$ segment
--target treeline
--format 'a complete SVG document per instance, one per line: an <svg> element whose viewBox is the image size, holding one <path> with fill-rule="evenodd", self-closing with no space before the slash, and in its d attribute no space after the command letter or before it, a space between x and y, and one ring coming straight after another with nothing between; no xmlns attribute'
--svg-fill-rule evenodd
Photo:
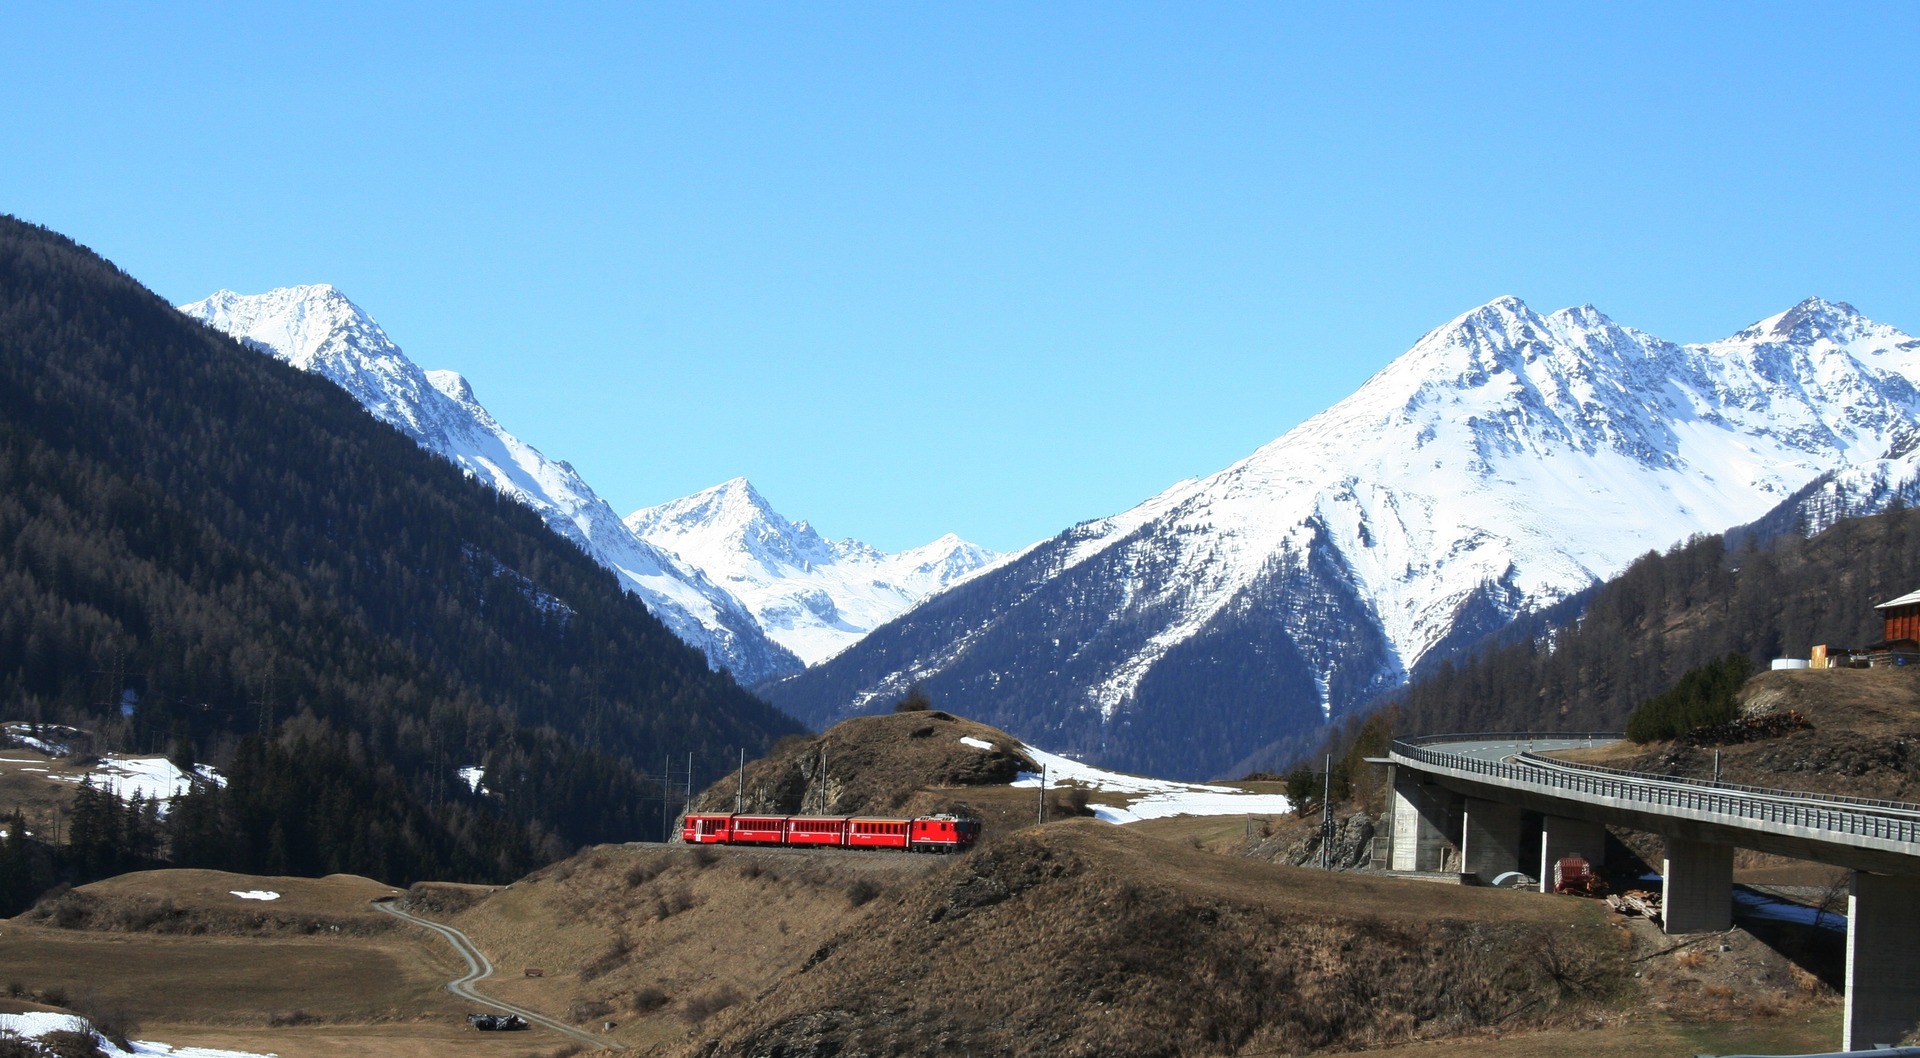
<svg viewBox="0 0 1920 1058"><path fill-rule="evenodd" d="M1780 656L1805 657L1816 644L1859 646L1881 639L1882 622L1874 606L1920 586L1920 514L1905 508L1841 522L1813 538L1781 537L1768 546L1729 550L1721 537L1698 537L1661 554L1649 553L1601 588L1575 622L1527 640L1500 646L1459 665L1447 665L1394 698L1400 731L1620 730L1632 708L1672 688L1684 673L1734 652L1759 667Z"/></svg>
<svg viewBox="0 0 1920 1058"><path fill-rule="evenodd" d="M1884 625L1874 606L1920 587L1920 511L1897 506L1884 514L1842 521L1810 539L1790 535L1730 550L1723 537L1697 537L1662 554L1650 553L1592 593L1584 611L1518 640L1494 641L1462 663L1449 663L1381 702L1372 714L1396 735L1466 732L1623 730L1635 708L1650 705L1644 724L1670 738L1680 728L1717 721L1744 675L1778 656L1806 657L1814 644L1860 647L1880 639ZM1350 750L1364 723L1358 719L1329 732L1309 763Z"/></svg>
<svg viewBox="0 0 1920 1058"><path fill-rule="evenodd" d="M357 807L356 824L382 816L360 854L289 852L288 864L324 864L395 880L419 864L522 863L529 851L639 834L614 801L647 791L635 772L669 752L726 758L740 746L757 753L798 726L708 667L586 556L536 517L369 416L345 392L190 321L107 263L52 232L0 217L0 702L9 718L65 723L91 731L96 751L163 752L178 744L227 771L243 767L248 736L288 754L326 756L337 739L385 780L352 787L351 798L382 797L386 808ZM503 770L494 799L474 802L471 821L441 807L459 803L455 770L471 764ZM321 781L314 769L284 761L275 766ZM514 838L492 836L486 819L511 825Z"/></svg>
<svg viewBox="0 0 1920 1058"><path fill-rule="evenodd" d="M1697 729L1730 723L1739 716L1738 691L1754 671L1752 661L1738 653L1729 654L1683 674L1673 688L1642 703L1629 714L1625 727L1627 737L1637 743L1677 738Z"/></svg>

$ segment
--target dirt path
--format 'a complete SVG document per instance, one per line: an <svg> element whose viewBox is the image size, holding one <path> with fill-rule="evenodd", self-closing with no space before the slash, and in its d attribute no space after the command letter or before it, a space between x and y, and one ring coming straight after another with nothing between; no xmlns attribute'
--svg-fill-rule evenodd
<svg viewBox="0 0 1920 1058"><path fill-rule="evenodd" d="M438 933L447 939L468 965L468 973L448 983L446 987L453 994L491 1008L516 1015L595 1048L624 1049L619 1044L522 1007L487 997L473 990L472 986L492 975L494 968L490 960L459 930L411 914L402 910L390 901L376 901L373 906L382 912L416 924Z"/></svg>

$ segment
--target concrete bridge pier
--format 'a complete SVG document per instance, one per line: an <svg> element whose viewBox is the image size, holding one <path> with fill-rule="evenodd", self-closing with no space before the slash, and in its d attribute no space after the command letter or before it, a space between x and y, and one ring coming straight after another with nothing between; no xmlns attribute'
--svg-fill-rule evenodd
<svg viewBox="0 0 1920 1058"><path fill-rule="evenodd" d="M1850 1050L1897 1044L1902 1037L1920 1027L1920 961L1913 956L1920 948L1920 878L1854 873L1848 904L1848 929L1843 1049Z"/></svg>
<svg viewBox="0 0 1920 1058"><path fill-rule="evenodd" d="M1670 934L1723 931L1732 926L1732 892L1733 846L1668 836L1664 838L1662 914L1664 931Z"/></svg>
<svg viewBox="0 0 1920 1058"><path fill-rule="evenodd" d="M1437 785L1421 782L1419 773L1395 767L1392 784L1393 794L1393 816L1390 867L1397 871L1437 871L1443 868L1444 851L1448 845L1447 826L1452 795Z"/></svg>
<svg viewBox="0 0 1920 1058"><path fill-rule="evenodd" d="M1522 810L1517 806L1475 798L1466 798L1462 845L1462 871L1475 875L1481 884L1489 884L1502 873L1521 870Z"/></svg>
<svg viewBox="0 0 1920 1058"><path fill-rule="evenodd" d="M1547 894L1553 892L1553 869L1558 860L1569 855L1578 854L1597 868L1605 863L1606 836L1605 827L1600 823L1548 815L1543 818L1539 880L1540 891Z"/></svg>

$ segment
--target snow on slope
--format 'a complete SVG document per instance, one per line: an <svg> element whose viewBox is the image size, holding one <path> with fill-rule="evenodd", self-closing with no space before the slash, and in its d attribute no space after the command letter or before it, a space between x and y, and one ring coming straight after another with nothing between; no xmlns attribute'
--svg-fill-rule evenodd
<svg viewBox="0 0 1920 1058"><path fill-rule="evenodd" d="M91 771L80 775L48 775L49 780L88 784L111 793L120 800L131 800L138 795L143 801L159 804L159 814L165 815L171 798L190 792L194 779L224 787L227 779L210 765L196 765L191 777L166 757L134 757L112 756L99 761Z"/></svg>
<svg viewBox="0 0 1920 1058"><path fill-rule="evenodd" d="M998 563L1005 557L949 534L921 547L889 555L859 541L825 539L806 522L792 523L776 512L745 478L737 478L685 498L632 512L625 521L634 534L698 570L741 601L769 636L810 666L834 655L920 600Z"/></svg>
<svg viewBox="0 0 1920 1058"><path fill-rule="evenodd" d="M1229 468L1199 482L1183 482L1076 544L1068 564L1093 556L1140 527L1175 547L1174 567L1143 589L1182 602L1143 647L1095 688L1092 699L1110 716L1169 647L1190 637L1270 565L1298 563L1317 528L1343 558L1405 669L1445 637L1460 606L1488 585L1498 586L1513 614L1541 607L1614 573L1648 550L1754 519L1821 472L1878 457L1920 416L1920 394L1907 374L1920 360L1912 338L1859 316L1850 306L1811 300L1710 346L1682 346L1618 325L1588 305L1541 316L1515 298L1501 298L1438 328L1344 400Z"/></svg>
<svg viewBox="0 0 1920 1058"><path fill-rule="evenodd" d="M42 1037L56 1033L75 1033L91 1036L97 1052L107 1058L230 1058L275 1058L251 1052L199 1047L176 1047L151 1041L130 1040L131 1050L123 1049L101 1034L90 1021L83 1017L52 1012L30 1011L17 1014L0 1014L0 1038L16 1037L26 1041L37 1041Z"/></svg>
<svg viewBox="0 0 1920 1058"><path fill-rule="evenodd" d="M1259 794L1234 787L1149 778L1106 770L1022 744L1021 749L1045 769L1045 774L1024 771L1013 784L1014 788L1039 789L1044 781L1046 788L1079 787L1098 793L1124 795L1127 803L1117 806L1095 804L1091 806L1097 818L1114 825L1175 816L1257 815L1279 815L1292 811L1291 801L1283 795ZM991 744L981 745L977 740L961 739L978 748L992 749Z"/></svg>
<svg viewBox="0 0 1920 1058"><path fill-rule="evenodd" d="M330 379L355 397L371 413L498 490L537 511L553 530L573 541L620 578L678 637L702 650L715 667L727 666L745 683L798 670L800 663L762 633L751 615L733 597L632 534L613 511L566 462L552 460L501 427L476 399L466 380L453 371L423 371L398 348L369 316L331 285L285 287L254 296L223 290L201 301L182 306L182 312L297 367Z"/></svg>
<svg viewBox="0 0 1920 1058"><path fill-rule="evenodd" d="M1714 344L1682 346L1618 324L1588 305L1540 315L1515 298L1499 298L1432 331L1348 397L1215 475L1179 483L1127 512L1082 524L895 621L839 656L772 689L777 704L817 724L882 706L914 681L958 701L986 722L1099 759L1163 773L1218 774L1258 746L1294 735L1403 682L1419 664L1618 572L1644 552L1753 521L1823 474L1913 456L1920 419L1920 345L1844 304L1811 299Z"/></svg>

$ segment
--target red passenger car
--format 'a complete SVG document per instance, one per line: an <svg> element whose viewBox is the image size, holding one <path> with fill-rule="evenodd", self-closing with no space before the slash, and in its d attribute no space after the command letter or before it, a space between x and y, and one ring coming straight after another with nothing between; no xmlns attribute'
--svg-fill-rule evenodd
<svg viewBox="0 0 1920 1058"><path fill-rule="evenodd" d="M765 816L733 815L731 819L729 844L744 844L783 845L787 840L787 825L789 817L781 816Z"/></svg>
<svg viewBox="0 0 1920 1058"><path fill-rule="evenodd" d="M788 844L794 846L818 846L839 847L845 845L849 819L845 817L790 817L788 824Z"/></svg>
<svg viewBox="0 0 1920 1058"><path fill-rule="evenodd" d="M912 821L904 819L853 818L849 820L847 846L853 848L893 848L904 849L908 847L908 832Z"/></svg>
<svg viewBox="0 0 1920 1058"><path fill-rule="evenodd" d="M689 813L683 821L682 841L689 844L729 843L731 815L697 815Z"/></svg>

